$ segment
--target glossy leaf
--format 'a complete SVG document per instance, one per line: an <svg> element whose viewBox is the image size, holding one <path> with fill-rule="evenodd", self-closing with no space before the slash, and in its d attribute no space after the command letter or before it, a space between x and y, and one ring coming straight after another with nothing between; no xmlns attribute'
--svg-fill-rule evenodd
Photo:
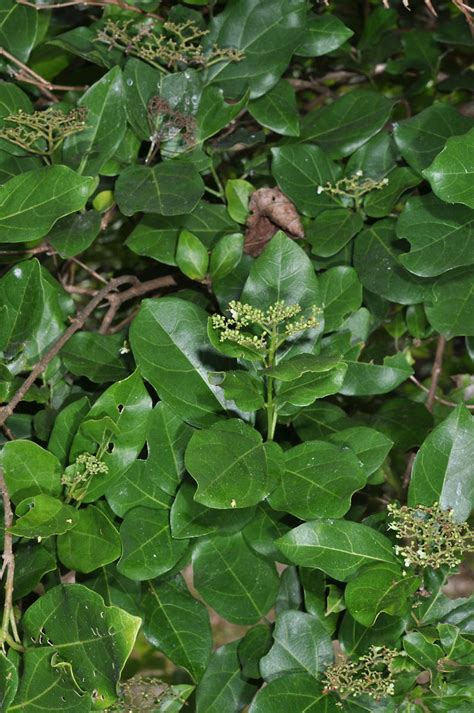
<svg viewBox="0 0 474 713"><path fill-rule="evenodd" d="M345 380L340 392L346 395L367 395L387 393L393 390L411 376L412 370L404 354L400 352L392 356L384 357L383 365L353 360L346 355L344 360L349 364Z"/></svg>
<svg viewBox="0 0 474 713"><path fill-rule="evenodd" d="M410 189L415 187L421 182L421 178L411 169L404 167L395 168L386 176L387 184L380 189L372 191L366 198L364 202L364 210L366 214L371 217L380 218L388 215L393 211L401 197Z"/></svg>
<svg viewBox="0 0 474 713"><path fill-rule="evenodd" d="M43 238L60 218L83 208L98 183L95 178L83 177L65 166L58 165L45 167L32 171L28 171L11 179L0 187L0 243L14 243Z"/></svg>
<svg viewBox="0 0 474 713"><path fill-rule="evenodd" d="M429 167L424 170L423 174L430 183L434 192L440 199L450 203L460 203L474 209L474 198L472 188L474 169L474 127L469 132L462 136L454 136L448 140L445 147L436 157Z"/></svg>
<svg viewBox="0 0 474 713"><path fill-rule="evenodd" d="M17 506L15 512L17 518L10 530L14 535L27 538L42 538L62 534L76 526L80 520L80 516L74 508L63 503L59 499L43 494L22 500Z"/></svg>
<svg viewBox="0 0 474 713"><path fill-rule="evenodd" d="M306 238L311 245L312 252L319 257L330 257L334 255L344 248L351 239L359 232L363 225L363 220L360 214L352 212L343 208L335 208L330 210L325 210L319 214L311 224L306 233Z"/></svg>
<svg viewBox="0 0 474 713"><path fill-rule="evenodd" d="M269 502L273 508L289 512L303 520L310 520L316 518L341 517L349 510L352 494L365 486L366 476L359 460L353 452L322 441L308 441L285 452L285 470L280 484L270 495Z"/></svg>
<svg viewBox="0 0 474 713"><path fill-rule="evenodd" d="M75 213L59 220L53 227L48 236L48 240L61 257L68 258L75 256L86 250L94 241L100 232L101 220L101 216L99 212L95 210L89 210L79 213Z"/></svg>
<svg viewBox="0 0 474 713"><path fill-rule="evenodd" d="M122 550L119 534L115 526L107 516L97 507L91 505L86 508L80 509L78 515L78 521L71 530L59 536L57 540L58 556L63 565L70 569L85 573L89 573L119 558Z"/></svg>
<svg viewBox="0 0 474 713"><path fill-rule="evenodd" d="M321 15L310 15L306 24L303 41L298 47L295 54L299 56L308 57L314 57L327 54L337 49L342 45L353 35L353 31L346 26L334 15L328 13Z"/></svg>
<svg viewBox="0 0 474 713"><path fill-rule="evenodd" d="M355 426L351 428L345 428L328 435L328 440L338 445L342 444L349 447L355 453L362 464L365 471L368 476L376 471L381 466L393 445L393 442L383 434L374 429L364 426Z"/></svg>
<svg viewBox="0 0 474 713"><path fill-rule="evenodd" d="M330 332L340 327L347 316L359 308L362 303L362 285L358 277L358 273L353 268L344 266L337 266L329 269L322 274L320 280L321 299L323 304L325 324L325 332Z"/></svg>
<svg viewBox="0 0 474 713"><path fill-rule="evenodd" d="M168 511L148 508L140 506L135 508L126 514L120 529L123 550L121 558L117 565L118 572L132 579L140 581L153 578L170 571L185 553L188 545L187 540L176 540L172 538L169 521Z"/></svg>
<svg viewBox="0 0 474 713"><path fill-rule="evenodd" d="M16 505L26 498L41 494L45 494L54 497L60 496L62 490L61 479L62 470L61 465L57 458L37 444L30 441L17 439L9 442L4 446L1 455L1 463L10 497Z"/></svg>
<svg viewBox="0 0 474 713"><path fill-rule="evenodd" d="M183 273L192 280L203 280L208 270L209 260L209 256L206 248L201 241L197 237L187 230L183 230L179 235L176 252L176 263Z"/></svg>
<svg viewBox="0 0 474 713"><path fill-rule="evenodd" d="M30 540L18 546L15 551L15 561L14 588L13 592L14 600L21 599L34 590L42 579L44 575L55 570L57 566L56 558L51 553L45 544L40 544Z"/></svg>
<svg viewBox="0 0 474 713"><path fill-rule="evenodd" d="M234 641L221 647L214 652L206 671L196 691L196 713L220 713L224 710L239 710L246 706L251 700L257 687L247 681L241 673L237 650L239 641Z"/></svg>
<svg viewBox="0 0 474 713"><path fill-rule="evenodd" d="M141 373L156 389L161 399L173 409L177 415L200 424L209 424L215 419L215 415L225 408L219 388L209 383L208 373L214 361L214 371L222 361L211 351L207 335L207 316L203 309L188 302L174 298L163 298L157 301L147 300L143 301L139 315L135 319L131 329L130 338L133 352Z"/></svg>
<svg viewBox="0 0 474 713"><path fill-rule="evenodd" d="M431 505L438 501L443 509L452 508L456 521L462 521L467 519L474 506L474 489L472 479L472 460L474 456L474 419L465 407L459 406L442 422L436 427L424 442L415 459L409 490L409 502L410 506L423 505Z"/></svg>
<svg viewBox="0 0 474 713"><path fill-rule="evenodd" d="M16 667L13 662L9 660L2 651L0 654L0 672L1 676L0 681L0 704L3 710L7 710L12 701L15 696L18 686L18 673Z"/></svg>
<svg viewBox="0 0 474 713"><path fill-rule="evenodd" d="M67 369L75 375L87 377L91 382L102 383L122 379L128 375L128 370L120 354L120 350L123 344L123 339L118 335L101 335L90 332L77 332L69 341L61 351L61 355Z"/></svg>
<svg viewBox="0 0 474 713"><path fill-rule="evenodd" d="M179 161L168 161L159 164L152 168L147 166L130 166L121 172L116 184L115 197L120 210L126 215L130 216L138 212L149 213L154 213L165 216L175 216L193 210L196 206L204 191L204 185L199 174L193 166Z"/></svg>
<svg viewBox="0 0 474 713"><path fill-rule="evenodd" d="M258 692L250 708L248 713L286 713L290 710L300 710L306 713L335 713L339 710L335 699L324 691L322 685L314 677L304 673L295 673L280 677L272 681Z"/></svg>
<svg viewBox="0 0 474 713"><path fill-rule="evenodd" d="M24 341L34 333L39 326L44 305L42 271L41 264L34 259L27 262L23 262L8 271L0 280L0 350L7 353L15 353L20 350Z"/></svg>
<svg viewBox="0 0 474 713"><path fill-rule="evenodd" d="M29 642L31 637L38 641L48 640L61 651L61 658L71 665L75 680L81 683L81 688L91 694L95 691L102 705L109 705L116 699L116 686L123 667L130 653L140 626L140 619L116 607L106 607L101 597L80 584L54 586L25 611L23 621L26 637Z"/></svg>
<svg viewBox="0 0 474 713"><path fill-rule="evenodd" d="M474 276L474 267L467 267L450 271L441 276L433 285L431 293L426 298L425 310L429 321L434 329L449 339L454 336L474 336L474 294L472 287Z"/></svg>
<svg viewBox="0 0 474 713"><path fill-rule="evenodd" d="M141 604L144 617L144 633L148 641L161 651L177 665L186 669L196 681L201 679L209 662L212 648L212 639L208 613L205 607L189 593L183 580L179 579L161 583L149 583L148 590Z"/></svg>
<svg viewBox="0 0 474 713"><path fill-rule="evenodd" d="M14 0L3 0L0 9L0 43L3 47L11 52L14 56L23 61L27 60L36 41L39 21L37 13L35 9L17 4Z"/></svg>
<svg viewBox="0 0 474 713"><path fill-rule="evenodd" d="M285 611L277 616L273 637L274 641L272 648L262 659L260 665L261 672L266 681L270 681L283 675L302 672L307 673L317 678L321 675L326 667L332 663L334 655L330 637L318 618L306 613L298 611Z"/></svg>
<svg viewBox="0 0 474 713"><path fill-rule="evenodd" d="M239 532L233 535L202 538L197 544L193 552L194 586L207 604L232 623L241 624L253 624L266 614L275 602L278 586L278 578L274 565L259 556L250 549Z"/></svg>
<svg viewBox="0 0 474 713"><path fill-rule="evenodd" d="M150 415L147 439L148 450L147 469L162 490L170 495L174 495L183 475L185 470L184 461L185 450L193 431L165 402L160 402L155 407Z"/></svg>
<svg viewBox="0 0 474 713"><path fill-rule="evenodd" d="M250 102L249 107L249 112L258 123L267 128L279 134L287 136L299 136L300 131L295 92L291 85L285 80L280 80L272 89L263 96Z"/></svg>
<svg viewBox="0 0 474 713"><path fill-rule="evenodd" d="M160 486L160 481L154 468L150 465L149 461L137 460L114 480L106 492L107 501L116 515L122 517L135 507L143 506L147 508L168 510L173 499Z"/></svg>
<svg viewBox="0 0 474 713"><path fill-rule="evenodd" d="M397 562L390 541L382 534L362 524L343 520L317 520L296 527L277 541L277 545L285 556L293 562L302 566L320 569L340 581L346 581L358 572L362 566L377 562L383 562L392 564Z"/></svg>

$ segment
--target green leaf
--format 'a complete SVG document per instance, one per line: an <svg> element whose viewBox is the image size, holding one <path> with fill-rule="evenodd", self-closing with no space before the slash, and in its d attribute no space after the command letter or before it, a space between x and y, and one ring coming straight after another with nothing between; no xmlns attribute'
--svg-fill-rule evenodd
<svg viewBox="0 0 474 713"><path fill-rule="evenodd" d="M288 304L299 304L303 309L307 309L319 303L318 290L318 283L311 262L301 247L293 240L289 238L282 231L278 231L267 245L261 254L253 263L241 296L241 301L266 309L277 301L281 300Z"/></svg>
<svg viewBox="0 0 474 713"><path fill-rule="evenodd" d="M439 659L443 658L443 651L438 645L428 642L420 631L411 631L403 638L403 646L408 656L414 660L418 665L424 669L436 669Z"/></svg>
<svg viewBox="0 0 474 713"><path fill-rule="evenodd" d="M437 627L439 634L441 643L447 658L453 660L462 665L473 665L474 659L474 644L466 638L462 636L459 628L451 624L440 623Z"/></svg>
<svg viewBox="0 0 474 713"><path fill-rule="evenodd" d="M21 349L22 343L31 338L39 325L44 307L44 302L41 265L36 258L21 263L10 269L0 280L0 350L7 353L11 352L15 353Z"/></svg>
<svg viewBox="0 0 474 713"><path fill-rule="evenodd" d="M366 198L364 202L364 211L368 217L382 217L386 216L392 212L401 197L407 190L416 186L423 180L413 171L405 166L399 168L395 168L386 176L387 185L378 190L373 190Z"/></svg>
<svg viewBox="0 0 474 713"><path fill-rule="evenodd" d="M211 381L218 384L224 391L226 400L235 401L236 406L244 411L254 411L263 408L265 403L263 382L262 379L244 370L230 370L226 372L218 372L211 374Z"/></svg>
<svg viewBox="0 0 474 713"><path fill-rule="evenodd" d="M423 171L424 177L429 181L434 192L440 199L449 203L460 203L474 209L474 195L472 188L474 169L474 127L468 132L461 136L455 136L448 139L444 148L436 157L429 167Z"/></svg>
<svg viewBox="0 0 474 713"><path fill-rule="evenodd" d="M287 136L299 136L300 131L298 114L295 91L289 82L285 80L280 80L271 90L264 95L250 102L248 109L252 117L261 125L279 134Z"/></svg>
<svg viewBox="0 0 474 713"><path fill-rule="evenodd" d="M298 210L307 215L314 217L321 211L338 207L334 198L325 192L317 193L318 186L323 186L327 183L334 183L338 175L338 168L319 147L308 144L289 144L271 149L272 155L272 173L282 192L294 203Z"/></svg>
<svg viewBox="0 0 474 713"><path fill-rule="evenodd" d="M313 254L322 257L329 257L341 251L349 242L361 229L363 225L363 220L360 214L356 213L344 208L334 208L320 213L310 225L306 232L306 240L310 243Z"/></svg>
<svg viewBox="0 0 474 713"><path fill-rule="evenodd" d="M249 199L251 195L255 190L253 185L247 181L242 179L231 179L227 181L225 188L225 196L227 204L227 210L232 219L242 224L246 223L249 213Z"/></svg>
<svg viewBox="0 0 474 713"><path fill-rule="evenodd" d="M196 206L204 191L204 184L195 167L190 164L175 160L160 163L152 168L147 166L140 165L130 166L121 172L115 186L115 198L121 212L129 217L137 212L154 213L166 216L176 216L193 210Z"/></svg>
<svg viewBox="0 0 474 713"><path fill-rule="evenodd" d="M92 502L104 493L112 481L128 468L138 455L144 445L152 403L139 374L136 371L127 378L112 385L97 399L85 418L71 446L71 461L84 452L96 453L97 443L87 430L87 426L93 427L94 423L101 423L105 417L108 445L101 459L108 466L108 473L93 480L88 488L84 502Z"/></svg>
<svg viewBox="0 0 474 713"><path fill-rule="evenodd" d="M339 709L334 698L323 690L323 686L314 677L304 673L295 673L282 676L272 681L258 692L251 705L248 713L288 713L288 711L304 711L304 713L336 713Z"/></svg>
<svg viewBox="0 0 474 713"><path fill-rule="evenodd" d="M16 521L8 530L17 536L28 538L42 538L64 533L76 526L79 521L80 516L74 508L61 502L60 500L45 494L41 494L21 501L15 509Z"/></svg>
<svg viewBox="0 0 474 713"><path fill-rule="evenodd" d="M393 103L381 94L371 90L357 89L346 94L334 102L307 114L302 121L301 139L318 144L331 158L342 158L352 153L382 129L390 117Z"/></svg>
<svg viewBox="0 0 474 713"><path fill-rule="evenodd" d="M122 557L117 565L118 572L132 579L142 581L159 576L171 570L185 553L188 546L188 540L174 540L171 534L168 511L164 510L151 509L146 507L137 507L126 514L120 529L123 549Z"/></svg>
<svg viewBox="0 0 474 713"><path fill-rule="evenodd" d="M348 160L345 171L345 176L354 176L358 171L362 171L363 176L378 180L386 176L389 171L396 166L399 155L393 136L387 132L380 132L374 136L353 153Z"/></svg>
<svg viewBox="0 0 474 713"><path fill-rule="evenodd" d="M206 86L203 91L196 117L197 127L197 141L203 142L230 124L234 118L238 115L247 102L248 94L245 94L240 100L230 104L225 102L223 89L215 86Z"/></svg>
<svg viewBox="0 0 474 713"><path fill-rule="evenodd" d="M138 316L134 319L130 332L130 340L135 359L142 374L153 386L162 400L172 408L177 415L200 425L208 425L215 420L216 414L224 410L224 403L221 390L209 383L208 374L210 363L217 369L227 361L217 357L210 346L207 334L207 314L202 308L187 301L171 297L158 300L143 300Z"/></svg>
<svg viewBox="0 0 474 713"><path fill-rule="evenodd" d="M283 559L281 555L274 543L276 539L286 533L289 528L285 523L283 519L284 514L275 511L265 503L261 503L257 507L254 515L242 530L243 535L246 540L248 545L258 554L272 561ZM280 579L280 588L281 586L281 577Z"/></svg>
<svg viewBox="0 0 474 713"><path fill-rule="evenodd" d="M187 230L182 230L178 239L176 254L176 264L185 275L191 279L200 281L204 279L207 273L209 264L209 257L207 249L199 239L193 234Z"/></svg>
<svg viewBox="0 0 474 713"><path fill-rule="evenodd" d="M454 268L474 264L473 238L474 234L474 210L461 206L453 207L439 200L432 194L411 198L407 203L397 222L396 230L398 239L408 240L411 252L399 255L398 259L402 265L412 273L425 277L436 276Z"/></svg>
<svg viewBox="0 0 474 713"><path fill-rule="evenodd" d="M450 137L465 134L472 126L472 119L460 114L452 105L439 102L436 102L430 106L409 119L398 122L394 125L394 138L403 157L412 168L421 173L424 168L428 167L443 148Z"/></svg>
<svg viewBox="0 0 474 713"><path fill-rule="evenodd" d="M449 339L454 336L474 336L474 268L467 267L449 271L443 275L434 283L431 294L427 296L425 307L426 314L430 323L435 330Z"/></svg>
<svg viewBox="0 0 474 713"><path fill-rule="evenodd" d="M20 600L35 589L45 574L54 571L57 567L56 559L46 547L35 542L29 541L16 546L15 551L14 595L14 600Z"/></svg>
<svg viewBox="0 0 474 713"><path fill-rule="evenodd" d="M62 491L61 478L62 471L61 464L55 456L32 441L18 439L6 443L1 453L1 462L4 473L5 480L11 500L16 504L27 498L40 494L44 494L56 497L60 496Z"/></svg>
<svg viewBox="0 0 474 713"><path fill-rule="evenodd" d="M303 524L292 530L276 542L282 552L290 561L302 566L320 569L339 581L348 581L365 565L377 562L397 563L390 540L380 533L362 524L343 520L319 520Z"/></svg>
<svg viewBox="0 0 474 713"><path fill-rule="evenodd" d="M365 627L359 624L347 611L343 617L338 634L343 651L350 656L356 653L360 655L367 652L371 645L381 646L382 645L398 647L397 645L401 636L405 632L409 618L407 617L393 617L382 613L377 619L373 626L369 627Z"/></svg>
<svg viewBox="0 0 474 713"><path fill-rule="evenodd" d="M106 605L113 605L121 608L133 615L140 615L140 609L139 605L141 592L141 583L132 580L119 574L114 563L96 570L93 577L82 580L86 586L99 594L103 598Z"/></svg>
<svg viewBox="0 0 474 713"><path fill-rule="evenodd" d="M48 241L59 254L63 258L69 258L77 255L84 251L94 242L95 238L99 235L101 223L101 214L93 209L79 213L75 213L59 220L52 229L48 235Z"/></svg>
<svg viewBox="0 0 474 713"><path fill-rule="evenodd" d="M185 668L196 682L200 680L207 669L212 649L212 637L207 608L190 594L183 580L180 576L175 581L148 583L148 591L142 601L142 609L144 617L143 629L145 636L150 643L165 654L175 665Z"/></svg>
<svg viewBox="0 0 474 713"><path fill-rule="evenodd" d="M33 638L38 641L49 640L61 653L61 658L71 665L74 677L80 684L82 689L91 694L96 690L96 695L102 706L110 705L116 698L116 688L123 667L131 652L142 620L116 607L105 606L102 597L83 586L78 584L55 586L34 602L24 614L22 621L27 643Z"/></svg>
<svg viewBox="0 0 474 713"><path fill-rule="evenodd" d="M403 398L394 398L384 402L371 421L371 425L383 433L395 443L396 447L404 451L420 445L433 426L433 418L425 405Z"/></svg>
<svg viewBox="0 0 474 713"><path fill-rule="evenodd" d="M83 396L64 407L56 417L51 433L48 444L48 450L58 458L63 466L66 465L70 447L76 432L85 416L90 409L90 404L87 397Z"/></svg>
<svg viewBox="0 0 474 713"><path fill-rule="evenodd" d="M338 445L342 444L349 447L357 456L362 463L367 476L369 476L377 470L382 464L387 456L393 445L393 441L374 429L364 426L357 426L350 428L345 428L329 435L328 440Z"/></svg>
<svg viewBox="0 0 474 713"><path fill-rule="evenodd" d="M319 281L324 312L324 331L329 332L338 329L343 323L345 318L352 312L358 309L362 303L362 285L358 278L358 273L352 267L344 266L337 266L325 271L320 277Z"/></svg>
<svg viewBox="0 0 474 713"><path fill-rule="evenodd" d="M385 563L369 565L359 572L356 578L348 582L344 595L347 608L354 619L364 626L368 627L372 626L382 612L395 616L402 616L410 613L411 605L410 595L414 593L420 584L420 578L416 576L403 577L401 566Z"/></svg>
<svg viewBox="0 0 474 713"><path fill-rule="evenodd" d="M123 345L123 338L119 335L103 335L91 332L77 332L61 350L61 356L68 371L77 376L85 376L92 382L101 383L119 380L129 375L123 359L120 355L120 349Z"/></svg>
<svg viewBox="0 0 474 713"><path fill-rule="evenodd" d="M366 474L354 452L322 441L309 441L285 451L285 470L280 484L270 495L269 502L274 509L286 511L303 520L310 520L315 518L342 517L350 508L352 494L366 485Z"/></svg>
<svg viewBox="0 0 474 713"><path fill-rule="evenodd" d="M274 643L269 652L261 659L260 666L261 673L266 681L270 681L283 675L302 672L310 674L316 678L322 674L324 670L333 660L334 656L331 639L324 627L318 618L306 613L298 611L285 611L277 616L275 627L273 634Z"/></svg>
<svg viewBox="0 0 474 713"><path fill-rule="evenodd" d="M228 273L233 271L239 263L242 257L244 242L244 236L240 233L231 233L222 237L216 244L212 251L210 261L209 271L213 280L225 277Z"/></svg>
<svg viewBox="0 0 474 713"><path fill-rule="evenodd" d="M2 0L0 8L0 45L20 60L26 62L36 41L39 21L36 9L17 4L15 0Z"/></svg>
<svg viewBox="0 0 474 713"><path fill-rule="evenodd" d="M150 416L148 436L147 435L148 454L147 465L162 490L170 495L174 495L185 471L184 460L185 450L193 431L166 403L160 402L153 410Z"/></svg>
<svg viewBox="0 0 474 713"><path fill-rule="evenodd" d="M125 135L126 129L126 120L124 104L124 88L121 68L116 66L103 76L87 90L78 102L78 106L85 108L87 112L84 130L67 138L63 148L63 159L82 174L94 176L101 172L102 167L114 154Z"/></svg>
<svg viewBox="0 0 474 713"><path fill-rule="evenodd" d="M238 654L239 641L234 641L221 647L214 652L204 675L196 690L196 713L222 713L224 711L243 710L253 697L256 687L245 679L241 672Z"/></svg>
<svg viewBox="0 0 474 713"><path fill-rule="evenodd" d="M124 106L127 119L135 134L143 141L149 141L151 130L148 112L148 105L151 98L159 94L161 85L162 74L159 70L140 60L135 57L130 57L127 61L123 72ZM101 47L97 42L96 46Z"/></svg>
<svg viewBox="0 0 474 713"><path fill-rule="evenodd" d="M364 287L372 292L393 302L404 304L415 304L423 301L430 292L431 283L411 274L400 265L399 256L402 251L397 245L397 236L395 230L395 222L389 218L377 222L359 234L355 241L354 258L354 266Z"/></svg>
<svg viewBox="0 0 474 713"><path fill-rule="evenodd" d="M30 648L24 653L24 668L16 696L8 711L18 710L22 713L33 713L66 710L76 713L89 713L91 706L91 700L90 696L82 692L64 662L58 657L58 652L48 647Z"/></svg>
<svg viewBox="0 0 474 713"><path fill-rule="evenodd" d="M258 679L261 677L260 670L260 660L268 651L272 644L272 635L269 627L265 624L258 624L247 631L244 637L240 640L238 648L238 654L242 670L242 674L248 679Z"/></svg>
<svg viewBox="0 0 474 713"><path fill-rule="evenodd" d="M415 459L409 488L408 499L409 505L431 505L438 501L443 509L452 509L456 521L465 521L474 507L474 485L472 477L472 463L474 456L474 418L464 406L459 406L443 421L436 427L423 443Z"/></svg>
<svg viewBox="0 0 474 713"><path fill-rule="evenodd" d="M259 432L242 421L235 419L216 423L209 429L194 432L186 449L185 460L186 468L199 485L194 500L209 507L221 509L242 508L257 504L268 495L274 484L274 468L269 451L271 444L264 444Z"/></svg>
<svg viewBox="0 0 474 713"><path fill-rule="evenodd" d="M399 352L392 356L385 357L382 365L356 361L345 355L344 359L348 364L348 368L343 386L340 390L342 394L350 396L361 396L388 393L394 389L410 377L414 373L403 352Z"/></svg>
<svg viewBox="0 0 474 713"><path fill-rule="evenodd" d="M210 25L210 33L207 39L209 45L216 44L220 47L230 47L244 51L243 59L237 62L225 60L214 65L207 71L207 81L219 84L224 90L225 95L231 98L238 98L249 86L251 98L259 97L273 87L286 69L291 56L301 42L301 33L305 25L307 8L303 0L231 0L222 12L214 17Z"/></svg>
<svg viewBox="0 0 474 713"><path fill-rule="evenodd" d="M0 652L0 710L4 710L7 711L16 693L18 686L18 674L17 669L13 662L9 660L3 652Z"/></svg>
<svg viewBox="0 0 474 713"><path fill-rule="evenodd" d="M114 480L106 492L106 499L114 513L122 517L135 507L142 506L154 509L169 509L173 498L160 487L160 480L156 471L148 461L137 460Z"/></svg>
<svg viewBox="0 0 474 713"><path fill-rule="evenodd" d="M194 484L186 480L179 489L171 508L170 517L172 536L177 539L200 537L204 535L230 533L241 530L253 517L255 511L253 507L228 510L220 510L212 509L200 504L194 500L195 489Z"/></svg>
<svg viewBox="0 0 474 713"><path fill-rule="evenodd" d="M207 537L199 540L193 551L194 586L205 602L230 622L237 624L254 624L269 611L275 601L278 589L278 576L274 565L256 554L248 546L240 532L232 535Z"/></svg>
<svg viewBox="0 0 474 713"><path fill-rule="evenodd" d="M311 440L319 438L323 438L343 428L347 428L350 424L350 422L344 411L339 407L328 402L318 402L300 412L294 421L295 430L301 440Z"/></svg>
<svg viewBox="0 0 474 713"><path fill-rule="evenodd" d="M316 398L320 398L337 392L342 385L347 366L336 356L320 357L307 354L300 354L284 360L274 367L267 369L265 373L278 381L277 387L276 404L280 406L289 403L296 406L306 406L312 404Z"/></svg>
<svg viewBox="0 0 474 713"><path fill-rule="evenodd" d="M91 505L78 511L78 521L72 529L57 537L57 547L58 557L65 567L84 573L89 573L94 570L118 559L121 554L121 543L119 534L115 526L107 516L97 507Z"/></svg>
<svg viewBox="0 0 474 713"><path fill-rule="evenodd" d="M303 40L295 52L296 56L311 57L315 57L324 55L334 51L344 44L354 33L337 18L333 15L327 13L322 15L311 14L307 20L303 34Z"/></svg>
<svg viewBox="0 0 474 713"><path fill-rule="evenodd" d="M65 166L55 165L26 172L11 179L0 187L0 243L14 243L40 239L46 235L58 219L83 208L96 187L98 179L87 177L82 177Z"/></svg>

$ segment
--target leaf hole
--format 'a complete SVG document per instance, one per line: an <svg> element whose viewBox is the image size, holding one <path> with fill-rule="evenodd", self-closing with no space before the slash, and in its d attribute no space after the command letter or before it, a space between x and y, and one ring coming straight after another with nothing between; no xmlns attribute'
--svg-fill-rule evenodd
<svg viewBox="0 0 474 713"><path fill-rule="evenodd" d="M112 442L109 442L107 446L107 453L112 454L114 450L115 446L116 445Z"/></svg>
<svg viewBox="0 0 474 713"><path fill-rule="evenodd" d="M120 403L117 405L117 409L119 413L122 413L124 409L124 405Z"/></svg>

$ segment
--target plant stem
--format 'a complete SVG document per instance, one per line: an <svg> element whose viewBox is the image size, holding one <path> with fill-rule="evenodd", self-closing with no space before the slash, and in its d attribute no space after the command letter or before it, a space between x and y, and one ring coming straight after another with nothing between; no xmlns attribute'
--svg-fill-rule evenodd
<svg viewBox="0 0 474 713"><path fill-rule="evenodd" d="M4 527L3 564L1 568L1 576L5 575L5 595L2 622L0 633L0 645L6 641L10 644L9 630L11 618L13 611L13 599L14 579L15 563L12 544L12 536L9 530L13 523L13 515L10 498L2 469L0 469L0 488L2 496L4 512Z"/></svg>
<svg viewBox="0 0 474 713"><path fill-rule="evenodd" d="M273 441L277 419L277 410L274 401L274 379L270 376L266 376L266 400L267 422L267 441ZM267 367L271 367L274 366L276 353L278 346L278 337L277 328L273 325L270 335L270 342L267 363Z"/></svg>

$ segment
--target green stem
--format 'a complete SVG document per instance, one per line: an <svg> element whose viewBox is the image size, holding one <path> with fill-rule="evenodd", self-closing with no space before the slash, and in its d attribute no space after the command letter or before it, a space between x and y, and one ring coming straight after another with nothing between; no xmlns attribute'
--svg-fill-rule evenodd
<svg viewBox="0 0 474 713"><path fill-rule="evenodd" d="M277 420L277 409L274 400L274 381L273 377L269 376L266 379L266 400L267 422L267 441L273 441ZM276 353L278 346L278 333L276 327L272 327L267 363L267 367L271 367L274 366Z"/></svg>
<svg viewBox="0 0 474 713"><path fill-rule="evenodd" d="M211 173L216 184L218 188L220 197L224 197L224 188L222 183L220 179L212 162L211 161L210 169Z"/></svg>

